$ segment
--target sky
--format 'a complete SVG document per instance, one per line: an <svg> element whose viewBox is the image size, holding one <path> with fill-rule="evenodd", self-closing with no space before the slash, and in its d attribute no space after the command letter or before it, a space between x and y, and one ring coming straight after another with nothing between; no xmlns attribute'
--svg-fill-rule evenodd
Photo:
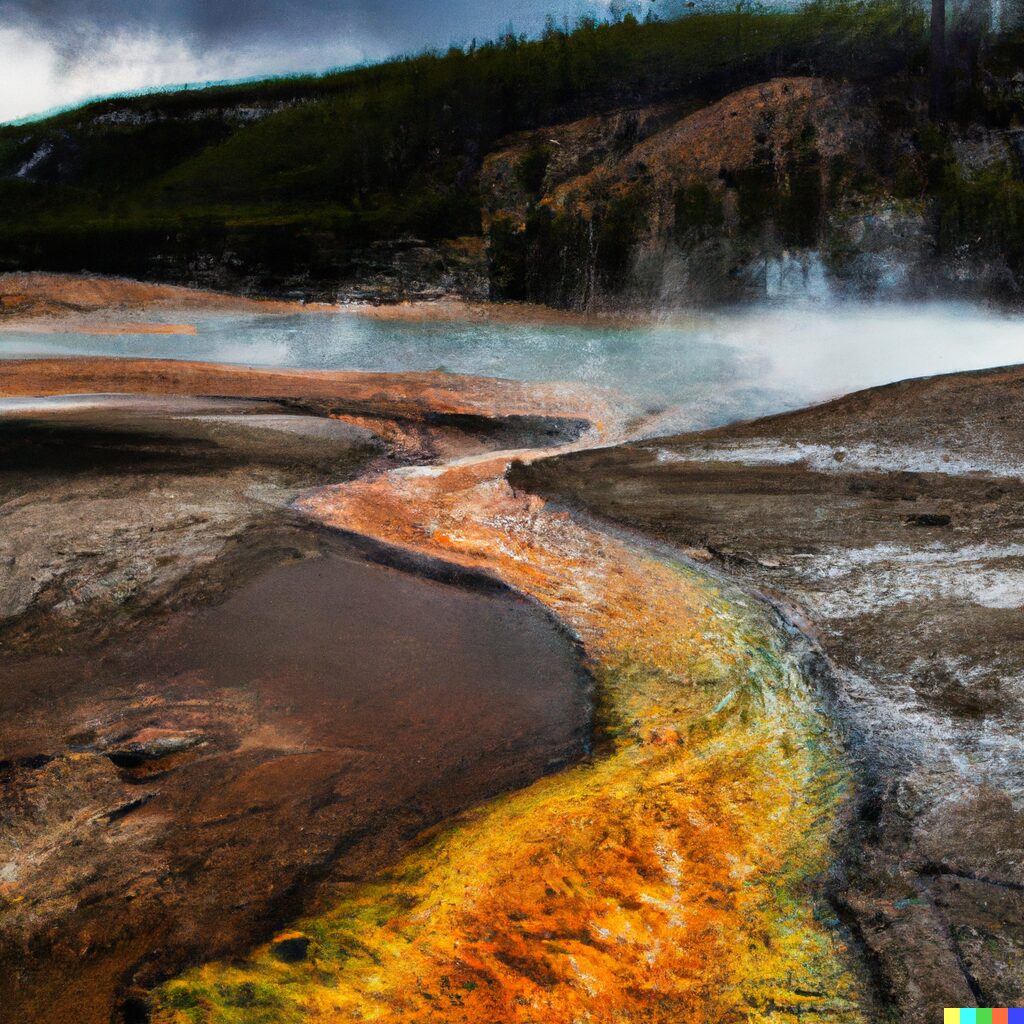
<svg viewBox="0 0 1024 1024"><path fill-rule="evenodd" d="M152 87L332 68L498 35L511 24L516 32L534 34L540 30L547 14L572 20L584 14L606 17L632 9L642 11L674 0L0 0L0 123L104 95Z"/></svg>

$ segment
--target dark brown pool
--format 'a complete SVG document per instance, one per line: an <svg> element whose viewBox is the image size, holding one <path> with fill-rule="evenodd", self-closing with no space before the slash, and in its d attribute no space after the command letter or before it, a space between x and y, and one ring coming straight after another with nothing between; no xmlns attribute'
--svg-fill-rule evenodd
<svg viewBox="0 0 1024 1024"><path fill-rule="evenodd" d="M3 775L7 839L23 864L10 884L30 894L31 906L0 943L5 979L0 996L16 1019L93 1024L140 1012L132 993L192 962L239 953L294 915L394 857L426 827L505 789L517 787L583 753L589 736L589 691L573 645L538 607L494 587L440 582L365 560L339 536L288 525L243 545L245 562L220 602L180 611L98 651L0 660L0 710L9 752Z"/></svg>

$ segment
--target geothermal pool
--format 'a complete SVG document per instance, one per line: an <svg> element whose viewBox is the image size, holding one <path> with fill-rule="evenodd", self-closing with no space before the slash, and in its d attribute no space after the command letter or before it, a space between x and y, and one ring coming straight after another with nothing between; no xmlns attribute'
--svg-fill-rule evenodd
<svg viewBox="0 0 1024 1024"><path fill-rule="evenodd" d="M435 370L525 381L563 381L614 393L623 411L647 416L649 432L659 433L712 426L798 407L850 391L912 377L1024 362L1024 320L988 309L950 304L770 308L671 318L643 325L626 325L390 319L348 311L258 315L175 309L168 317L178 323L184 315L196 329L195 335L139 333L99 334L62 331L14 330L0 332L0 359L79 355L195 360L263 367L394 372Z"/></svg>

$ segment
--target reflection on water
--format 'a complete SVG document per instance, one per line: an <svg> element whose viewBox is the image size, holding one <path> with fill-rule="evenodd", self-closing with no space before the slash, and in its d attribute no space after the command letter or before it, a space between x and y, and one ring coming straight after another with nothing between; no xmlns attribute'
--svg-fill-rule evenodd
<svg viewBox="0 0 1024 1024"><path fill-rule="evenodd" d="M194 317L196 336L0 333L0 358L52 355L102 355L189 359L274 367L391 371L436 370L524 380L565 380L622 393L624 403L637 412L662 414L654 421L659 431L711 425L800 406L852 390L914 376L1024 362L1024 320L973 307L932 305L778 309L743 311L637 327L392 321L342 313L252 316L202 313Z"/></svg>

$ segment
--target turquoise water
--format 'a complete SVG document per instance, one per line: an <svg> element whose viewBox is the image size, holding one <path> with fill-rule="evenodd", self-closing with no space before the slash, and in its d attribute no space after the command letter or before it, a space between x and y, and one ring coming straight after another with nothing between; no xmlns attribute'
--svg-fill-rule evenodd
<svg viewBox="0 0 1024 1024"><path fill-rule="evenodd" d="M972 307L932 305L778 309L744 311L635 327L386 321L343 312L285 315L189 314L176 309L169 319L197 324L197 336L140 334L0 333L0 358L63 355L128 356L212 361L253 366L375 371L432 370L534 381L563 381L616 393L623 406L640 414L658 413L659 431L711 425L801 406L852 390L914 376L1024 362L1024 320Z"/></svg>

